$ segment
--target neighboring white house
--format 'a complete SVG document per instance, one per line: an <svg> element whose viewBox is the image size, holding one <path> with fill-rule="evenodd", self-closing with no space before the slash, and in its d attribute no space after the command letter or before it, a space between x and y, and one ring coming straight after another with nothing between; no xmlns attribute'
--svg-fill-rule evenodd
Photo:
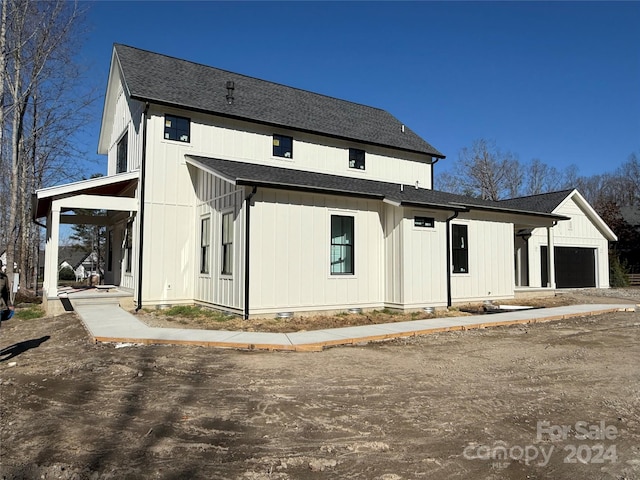
<svg viewBox="0 0 640 480"><path fill-rule="evenodd" d="M195 303L253 316L292 312L390 307L405 310L475 300L512 298L516 289L514 257L519 231L543 231L551 245L558 226L570 219L567 214L464 197L432 190L434 163L445 156L386 111L122 45L114 45L98 150L108 156L108 176L40 190L36 194L36 218L47 217L45 298L57 298L55 271L60 223L100 222L108 227L106 281L132 293L137 307ZM105 209L106 215L79 218L69 213L76 209ZM548 287L555 288L554 269L549 269Z"/></svg>

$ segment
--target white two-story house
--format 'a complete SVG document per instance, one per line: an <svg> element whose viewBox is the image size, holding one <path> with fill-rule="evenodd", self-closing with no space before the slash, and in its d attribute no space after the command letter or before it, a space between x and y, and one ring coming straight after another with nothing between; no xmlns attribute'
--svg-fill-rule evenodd
<svg viewBox="0 0 640 480"><path fill-rule="evenodd" d="M44 296L52 302L57 296L56 259L60 223L98 221L108 226L106 282L130 294L136 307L198 304L253 317L289 312L336 311L354 308L393 308L403 310L445 306L465 301L512 298L523 269L515 248L519 231L542 231L552 246L554 226L570 217L552 212L470 198L432 190L433 165L445 156L386 111L122 45L114 45L98 150L108 156L108 176L37 191L35 216L48 218ZM100 217L79 218L71 213L79 208L103 211ZM598 268L598 286L608 286L608 269ZM549 267L545 287L555 288L554 269ZM553 248L546 261L553 266Z"/></svg>

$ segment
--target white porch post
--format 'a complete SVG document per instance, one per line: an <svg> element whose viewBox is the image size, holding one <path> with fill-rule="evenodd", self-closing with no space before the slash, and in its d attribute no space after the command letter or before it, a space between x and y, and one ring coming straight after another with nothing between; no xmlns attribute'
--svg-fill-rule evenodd
<svg viewBox="0 0 640 480"><path fill-rule="evenodd" d="M549 226L547 229L547 239L548 251L547 260L548 282L548 287L554 289L556 288L555 267L555 252L554 243L553 226Z"/></svg>
<svg viewBox="0 0 640 480"><path fill-rule="evenodd" d="M57 297L58 265L58 253L59 241L60 219L60 207L56 201L52 202L51 210L48 215L47 220L47 239L45 247L45 265L43 285L43 292L48 297Z"/></svg>

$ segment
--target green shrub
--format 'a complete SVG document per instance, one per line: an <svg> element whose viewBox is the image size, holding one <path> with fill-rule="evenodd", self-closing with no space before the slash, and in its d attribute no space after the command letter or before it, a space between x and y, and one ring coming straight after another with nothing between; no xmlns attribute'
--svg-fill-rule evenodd
<svg viewBox="0 0 640 480"><path fill-rule="evenodd" d="M70 267L68 266L64 266L59 272L59 279L62 280L75 280L76 278L74 270Z"/></svg>
<svg viewBox="0 0 640 480"><path fill-rule="evenodd" d="M619 288L622 287L629 287L628 270L625 262L621 262L619 256L615 254L609 254L610 276L610 286Z"/></svg>

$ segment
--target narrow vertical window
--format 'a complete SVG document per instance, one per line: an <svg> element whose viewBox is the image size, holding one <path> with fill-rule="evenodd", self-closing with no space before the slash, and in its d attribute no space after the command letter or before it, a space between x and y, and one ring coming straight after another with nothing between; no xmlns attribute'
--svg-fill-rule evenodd
<svg viewBox="0 0 640 480"><path fill-rule="evenodd" d="M168 140L173 140L188 143L190 142L190 119L167 114L165 114L165 119L164 138Z"/></svg>
<svg viewBox="0 0 640 480"><path fill-rule="evenodd" d="M209 263L210 265L210 218L206 217L201 220L201 238L200 273L204 274L208 274L210 270Z"/></svg>
<svg viewBox="0 0 640 480"><path fill-rule="evenodd" d="M354 274L354 217L350 216L331 215L331 241L330 264L330 273L333 275L350 274Z"/></svg>
<svg viewBox="0 0 640 480"><path fill-rule="evenodd" d="M132 271L132 249L133 245L132 238L133 226L133 222L131 221L127 223L125 241L125 254L126 260L125 267L125 271L129 273Z"/></svg>
<svg viewBox="0 0 640 480"><path fill-rule="evenodd" d="M233 212L229 212L222 215L222 274L232 275L233 255Z"/></svg>
<svg viewBox="0 0 640 480"><path fill-rule="evenodd" d="M350 148L349 151L349 168L364 170L365 168L365 151L360 149Z"/></svg>
<svg viewBox="0 0 640 480"><path fill-rule="evenodd" d="M292 148L293 144L293 140L292 137L282 135L274 134L273 137L273 156L288 158L293 158Z"/></svg>
<svg viewBox="0 0 640 480"><path fill-rule="evenodd" d="M108 235L108 244L107 246L108 250L107 257L107 271L111 272L113 269L113 230L109 230Z"/></svg>
<svg viewBox="0 0 640 480"><path fill-rule="evenodd" d="M452 249L453 273L468 273L468 227L465 225L460 225L452 224Z"/></svg>
<svg viewBox="0 0 640 480"><path fill-rule="evenodd" d="M127 171L128 155L128 133L125 133L123 137L120 140L117 145L117 160L116 173L122 173Z"/></svg>

